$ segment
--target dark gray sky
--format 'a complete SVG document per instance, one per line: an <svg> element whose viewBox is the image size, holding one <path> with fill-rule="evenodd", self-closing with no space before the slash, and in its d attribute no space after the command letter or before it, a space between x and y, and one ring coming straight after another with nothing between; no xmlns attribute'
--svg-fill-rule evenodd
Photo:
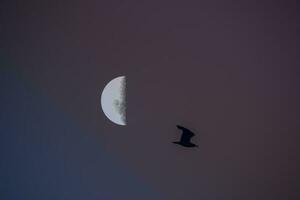
<svg viewBox="0 0 300 200"><path fill-rule="evenodd" d="M262 1L258 3L251 1L102 1L19 1L11 0L0 2L1 71L4 82L1 86L10 95L10 89L5 78L7 70L26 82L32 90L47 99L47 103L65 116L60 123L53 123L52 109L40 110L46 117L42 125L36 126L33 120L27 122L27 126L39 131L41 135L63 134L64 140L70 139L69 144L60 150L73 156L74 162L71 166L78 170L72 171L72 181L65 177L61 183L61 191L40 189L44 194L55 193L57 198L97 199L98 182L104 174L96 155L100 152L122 164L118 167L129 169L125 177L135 177L145 184L154 199L211 199L234 200L299 199L299 154L299 43L299 6L295 3ZM121 74L127 77L127 112L128 127L116 126L106 119L100 107L100 95L107 82ZM194 140L201 148L186 150L172 144L180 135L175 124L182 124L197 133ZM139 190L139 182L122 183L115 175L111 181L119 184L114 188L111 182L104 191L119 191L123 184L127 193L122 199L140 199L140 196L130 196L133 189L125 185L131 184ZM63 193L63 187L70 182L80 182L84 178L87 189L80 190L80 186L68 187L70 191L77 187L81 195L69 196ZM10 191L10 185L5 184L5 200L21 190ZM5 161L12 154L6 144L3 149ZM44 158L41 162L47 166L56 165L54 160ZM32 195L27 199L34 199L35 189L22 189ZM64 131L69 125L78 131L74 137L71 130ZM10 121L4 118L19 127L21 122L12 117ZM31 101L42 107L46 106L37 98ZM77 172L88 169L89 173L77 177ZM17 104L26 107L22 102L22 96L10 97L19 99ZM41 147L54 151L46 141ZM117 199L121 197L108 194L107 199ZM32 174L38 184L41 175ZM26 157L34 159L35 155L28 152ZM15 180L19 180L19 175L12 171ZM34 138L29 129L23 132ZM57 173L51 180L59 182ZM53 132L45 131L45 127L52 127ZM7 131L17 135L23 131ZM86 138L85 143L81 142L80 136ZM57 156L58 161L63 162L64 158ZM4 144L7 138L4 134L2 140ZM108 164L105 169L109 169L114 164ZM8 168L14 163L6 162ZM79 145L81 151L73 147ZM88 163L85 157L91 156ZM55 138L51 144L55 146ZM7 115L8 110L1 115Z"/></svg>

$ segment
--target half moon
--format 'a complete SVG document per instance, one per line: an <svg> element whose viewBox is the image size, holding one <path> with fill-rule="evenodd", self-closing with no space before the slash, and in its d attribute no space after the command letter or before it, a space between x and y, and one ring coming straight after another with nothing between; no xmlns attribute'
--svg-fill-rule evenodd
<svg viewBox="0 0 300 200"><path fill-rule="evenodd" d="M116 124L121 125L126 125L126 78L125 76L121 76L112 80L107 84L103 90L101 97L101 106L104 113L108 119Z"/></svg>

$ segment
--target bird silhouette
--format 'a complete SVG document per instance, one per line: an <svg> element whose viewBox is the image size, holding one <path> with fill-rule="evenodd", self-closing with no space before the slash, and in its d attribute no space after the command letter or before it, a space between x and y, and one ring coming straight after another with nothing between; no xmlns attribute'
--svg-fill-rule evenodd
<svg viewBox="0 0 300 200"><path fill-rule="evenodd" d="M172 142L175 144L176 144L186 147L198 147L198 146L190 142L191 138L195 135L193 132L186 128L179 125L177 125L177 128L183 131L182 132L182 133L180 141Z"/></svg>

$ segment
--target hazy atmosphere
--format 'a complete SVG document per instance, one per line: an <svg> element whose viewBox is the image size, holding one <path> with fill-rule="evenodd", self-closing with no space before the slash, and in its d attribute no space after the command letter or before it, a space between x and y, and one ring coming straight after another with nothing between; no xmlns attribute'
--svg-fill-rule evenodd
<svg viewBox="0 0 300 200"><path fill-rule="evenodd" d="M291 3L284 1L223 1L219 0L201 1L117 1L113 0L61 1L28 1L5 0L0 2L0 82L1 86L0 143L0 200L48 200L61 199L84 200L146 199L173 200L191 199L208 200L295 200L300 199L299 118L300 109L299 79L300 25L299 6L297 2ZM101 107L101 94L107 83L118 76L126 76L126 126L120 126L111 122L104 114ZM176 128L177 124L187 127L196 134L193 140L200 148L186 148L173 144L180 136L181 132Z"/></svg>

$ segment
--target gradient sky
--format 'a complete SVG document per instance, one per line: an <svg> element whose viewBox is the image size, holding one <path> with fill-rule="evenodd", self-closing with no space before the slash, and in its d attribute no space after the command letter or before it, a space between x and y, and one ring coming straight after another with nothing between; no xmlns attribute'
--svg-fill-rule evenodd
<svg viewBox="0 0 300 200"><path fill-rule="evenodd" d="M288 3L284 1L266 2L240 1L232 2L216 0L204 1L105 1L88 0L84 1L27 1L5 0L0 2L1 102L1 131L0 200L17 199L74 199L157 199L178 200L182 199L229 200L271 200L299 199L299 170L300 164L299 153L299 84L300 20L298 3ZM125 74L127 83L127 126L118 126L110 122L103 114L100 104L101 89L112 79ZM194 140L200 149L185 149L171 143L179 138L180 131L176 129L175 124L184 125L196 133Z"/></svg>

